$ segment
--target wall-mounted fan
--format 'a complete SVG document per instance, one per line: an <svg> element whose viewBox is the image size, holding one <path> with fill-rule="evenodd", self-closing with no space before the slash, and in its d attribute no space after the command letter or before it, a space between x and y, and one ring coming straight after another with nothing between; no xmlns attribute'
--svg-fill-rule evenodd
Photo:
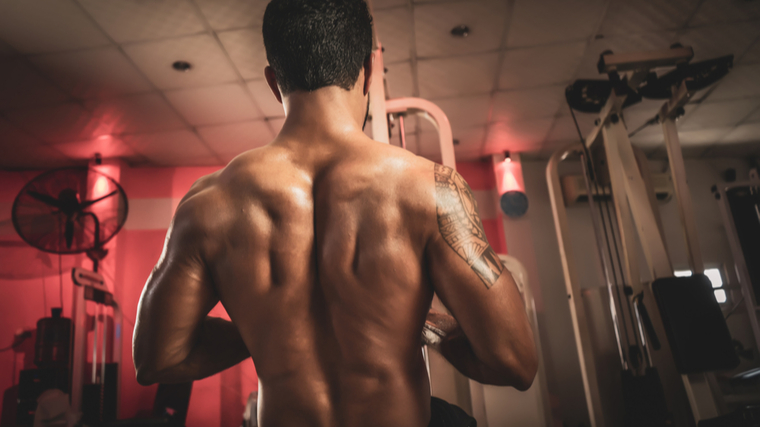
<svg viewBox="0 0 760 427"><path fill-rule="evenodd" d="M117 234L127 218L128 206L126 195L120 185L110 177L88 167L56 169L42 174L27 183L17 196L12 207L12 221L19 236L27 243L43 251L61 254L73 254L87 252L89 257L100 259L105 255L101 247Z"/></svg>

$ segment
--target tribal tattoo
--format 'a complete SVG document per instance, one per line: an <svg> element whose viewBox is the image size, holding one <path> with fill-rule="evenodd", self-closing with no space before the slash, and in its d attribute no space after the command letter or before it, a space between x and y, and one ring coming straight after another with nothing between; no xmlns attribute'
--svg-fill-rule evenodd
<svg viewBox="0 0 760 427"><path fill-rule="evenodd" d="M471 189L461 176L450 168L436 164L435 169L436 201L437 218L440 232L446 242L460 257L464 259L489 290L493 286L502 273L504 268L500 260L488 243L478 212L478 208Z"/></svg>

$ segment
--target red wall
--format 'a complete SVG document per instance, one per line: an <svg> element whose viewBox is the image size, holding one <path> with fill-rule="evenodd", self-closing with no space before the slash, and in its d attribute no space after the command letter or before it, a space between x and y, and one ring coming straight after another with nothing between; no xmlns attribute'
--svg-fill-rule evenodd
<svg viewBox="0 0 760 427"><path fill-rule="evenodd" d="M159 256L173 210L194 181L201 176L213 172L216 168L129 168L122 165L120 180L130 201L129 218L124 228L109 245L110 254L101 270L124 312L120 397L121 403L121 418L146 417L150 414L156 387L142 387L136 383L131 358L131 342L137 303L145 281ZM61 256L62 277L58 275L58 256L41 252L26 245L16 234L10 222L12 202L24 184L36 176L39 172L0 172L0 348L8 347L13 341L15 332L20 329L34 330L37 319L49 314L49 308L59 306L59 280L63 282L64 316L70 317L72 286L69 273L74 266L90 267L90 263L82 256ZM249 393L257 389L257 375L250 360L219 374L194 383L187 427L205 426L236 427L240 425L243 409ZM497 252L506 253L502 219L491 203L495 198L495 179L489 162L458 163L457 169L469 183L479 199L484 227L492 245ZM32 367L33 340L29 339L14 351L0 351L0 390L7 391L17 384L19 370ZM3 403L3 423L8 421L8 403ZM217 306L212 315L227 316L222 307Z"/></svg>

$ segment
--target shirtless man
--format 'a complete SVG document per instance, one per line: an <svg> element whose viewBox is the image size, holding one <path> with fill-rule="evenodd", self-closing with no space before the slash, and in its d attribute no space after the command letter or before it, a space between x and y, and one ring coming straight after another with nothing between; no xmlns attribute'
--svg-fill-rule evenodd
<svg viewBox="0 0 760 427"><path fill-rule="evenodd" d="M480 382L528 389L538 365L531 331L517 287L486 240L472 192L458 173L395 147L373 141L363 133L373 61L371 19L363 0L272 0L265 13L263 31L269 64L264 73L275 97L283 104L287 117L281 132L269 145L243 153L222 170L196 181L177 209L162 254L142 293L132 349L139 384L182 382L204 378L252 357L259 377L259 422L261 426L378 427L425 427L431 422L431 399L420 339L427 318L431 329L447 336L439 346L442 354L465 375ZM428 313L435 292L454 316ZM206 316L220 300L233 322Z"/></svg>

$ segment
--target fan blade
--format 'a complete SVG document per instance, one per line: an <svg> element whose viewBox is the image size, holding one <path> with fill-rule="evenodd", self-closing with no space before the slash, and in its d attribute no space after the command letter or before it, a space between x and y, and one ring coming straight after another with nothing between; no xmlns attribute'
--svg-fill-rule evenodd
<svg viewBox="0 0 760 427"><path fill-rule="evenodd" d="M70 249L72 245L73 241L74 233L74 224L73 220L70 216L66 221L65 230L65 237L67 248L68 249Z"/></svg>
<svg viewBox="0 0 760 427"><path fill-rule="evenodd" d="M61 207L59 200L49 195L43 194L32 190L28 190L27 193L32 197L37 200L42 202L50 206L55 207L60 209Z"/></svg>
<svg viewBox="0 0 760 427"><path fill-rule="evenodd" d="M118 190L115 190L110 193L97 199L90 201L85 201L80 204L80 210L84 209L96 203L112 196L118 193Z"/></svg>

